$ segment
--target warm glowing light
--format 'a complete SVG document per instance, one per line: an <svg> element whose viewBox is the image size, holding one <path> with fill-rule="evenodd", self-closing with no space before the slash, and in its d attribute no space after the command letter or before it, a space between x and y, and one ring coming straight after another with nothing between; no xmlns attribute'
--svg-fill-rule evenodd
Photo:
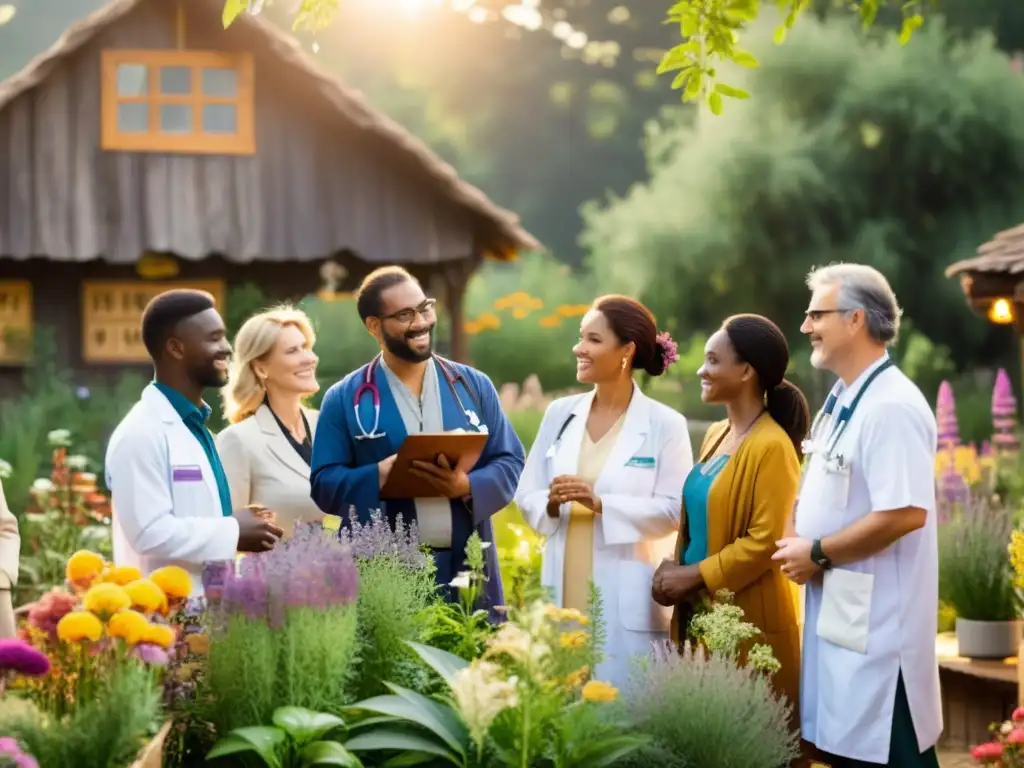
<svg viewBox="0 0 1024 768"><path fill-rule="evenodd" d="M1014 312L1011 302L1005 298L999 298L993 302L988 311L988 319L995 324L1011 324L1014 320Z"/></svg>

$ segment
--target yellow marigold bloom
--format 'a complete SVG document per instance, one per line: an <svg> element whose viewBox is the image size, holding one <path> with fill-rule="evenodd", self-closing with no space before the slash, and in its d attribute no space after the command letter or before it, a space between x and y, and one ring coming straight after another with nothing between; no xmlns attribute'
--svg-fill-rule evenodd
<svg viewBox="0 0 1024 768"><path fill-rule="evenodd" d="M78 550L70 557L66 565L66 580L70 583L83 588L89 586L94 579L101 574L105 566L105 562L102 556L88 550Z"/></svg>
<svg viewBox="0 0 1024 768"><path fill-rule="evenodd" d="M565 632L560 635L560 644L563 649L576 649L584 646L587 642L589 637L586 631L580 630L569 632Z"/></svg>
<svg viewBox="0 0 1024 768"><path fill-rule="evenodd" d="M123 639L130 645L134 645L140 642L145 635L150 625L145 616L135 610L123 610L110 618L107 627L108 635L112 637L119 637Z"/></svg>
<svg viewBox="0 0 1024 768"><path fill-rule="evenodd" d="M156 583L149 579L139 579L126 585L124 589L130 597L132 606L144 613L167 612L167 596Z"/></svg>
<svg viewBox="0 0 1024 768"><path fill-rule="evenodd" d="M155 624L149 624L140 641L141 642L154 644L166 649L173 645L176 638L176 634L173 628L167 625Z"/></svg>
<svg viewBox="0 0 1024 768"><path fill-rule="evenodd" d="M589 618L577 609L566 609L558 607L552 604L548 604L546 608L546 612L549 617L559 622L567 622L571 621L581 625L586 626L589 622Z"/></svg>
<svg viewBox="0 0 1024 768"><path fill-rule="evenodd" d="M193 633L186 636L186 643L191 653L202 656L209 652L209 639L207 635L199 633Z"/></svg>
<svg viewBox="0 0 1024 768"><path fill-rule="evenodd" d="M590 672L589 667L584 666L569 674L564 680L564 683L567 688L573 689L584 685L587 681Z"/></svg>
<svg viewBox="0 0 1024 768"><path fill-rule="evenodd" d="M187 571L177 566L165 566L152 572L149 578L164 592L167 597L174 599L187 599L191 594L192 588L191 579Z"/></svg>
<svg viewBox="0 0 1024 768"><path fill-rule="evenodd" d="M86 593L83 601L85 609L92 612L102 619L107 619L122 610L129 608L131 604L131 600L123 588L113 583L99 582L90 587Z"/></svg>
<svg viewBox="0 0 1024 768"><path fill-rule="evenodd" d="M112 583L122 587L136 580L143 578L142 572L136 566L119 566L115 565L108 568L106 572L101 576L102 581Z"/></svg>
<svg viewBox="0 0 1024 768"><path fill-rule="evenodd" d="M57 633L60 640L66 643L74 643L86 640L93 642L99 640L103 631L103 625L99 618L91 612L85 611L74 611L67 614L58 622Z"/></svg>
<svg viewBox="0 0 1024 768"><path fill-rule="evenodd" d="M604 681L592 680L583 687L582 694L584 700L591 702L610 702L615 701L618 695L618 691L615 687Z"/></svg>

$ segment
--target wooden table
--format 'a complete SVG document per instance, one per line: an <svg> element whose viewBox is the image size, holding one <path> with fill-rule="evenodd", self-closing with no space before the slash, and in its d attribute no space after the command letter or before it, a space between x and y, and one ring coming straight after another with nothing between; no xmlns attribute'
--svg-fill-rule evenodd
<svg viewBox="0 0 1024 768"><path fill-rule="evenodd" d="M955 634L948 633L937 636L936 645L941 683L944 730L941 743L945 747L960 748L970 747L989 740L989 726L994 722L1001 722L1009 718L1019 702L1018 660L1015 656L1002 660L975 660L959 656Z"/></svg>

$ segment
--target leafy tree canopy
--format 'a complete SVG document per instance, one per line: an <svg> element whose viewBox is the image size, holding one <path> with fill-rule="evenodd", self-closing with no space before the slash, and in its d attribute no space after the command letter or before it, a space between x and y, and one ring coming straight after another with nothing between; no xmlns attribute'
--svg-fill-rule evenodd
<svg viewBox="0 0 1024 768"><path fill-rule="evenodd" d="M953 42L938 17L903 47L896 33L863 34L848 20L822 23L804 18L785 47L773 45L771 24L751 31L751 46L762 66L739 75L738 84L754 94L719 117L690 124L660 125L647 144L651 181L636 185L625 197L587 205L583 240L602 288L635 292L681 332L713 327L733 311L758 311L773 317L795 338L808 297L802 279L811 266L842 260L873 264L889 276L917 330L957 351L959 364L991 359L1007 348L1010 337L971 315L956 283L942 276L943 266L967 255L999 229L1019 223L1024 197L1024 81L987 35Z"/></svg>

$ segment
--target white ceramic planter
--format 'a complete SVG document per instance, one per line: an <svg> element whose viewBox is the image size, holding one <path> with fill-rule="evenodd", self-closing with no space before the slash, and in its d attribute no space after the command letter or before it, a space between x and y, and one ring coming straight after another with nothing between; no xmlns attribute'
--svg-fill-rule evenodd
<svg viewBox="0 0 1024 768"><path fill-rule="evenodd" d="M1002 659L1016 655L1024 634L1024 623L1018 620L1002 622L974 621L957 617L956 622L956 633L959 655L966 658L985 659Z"/></svg>

